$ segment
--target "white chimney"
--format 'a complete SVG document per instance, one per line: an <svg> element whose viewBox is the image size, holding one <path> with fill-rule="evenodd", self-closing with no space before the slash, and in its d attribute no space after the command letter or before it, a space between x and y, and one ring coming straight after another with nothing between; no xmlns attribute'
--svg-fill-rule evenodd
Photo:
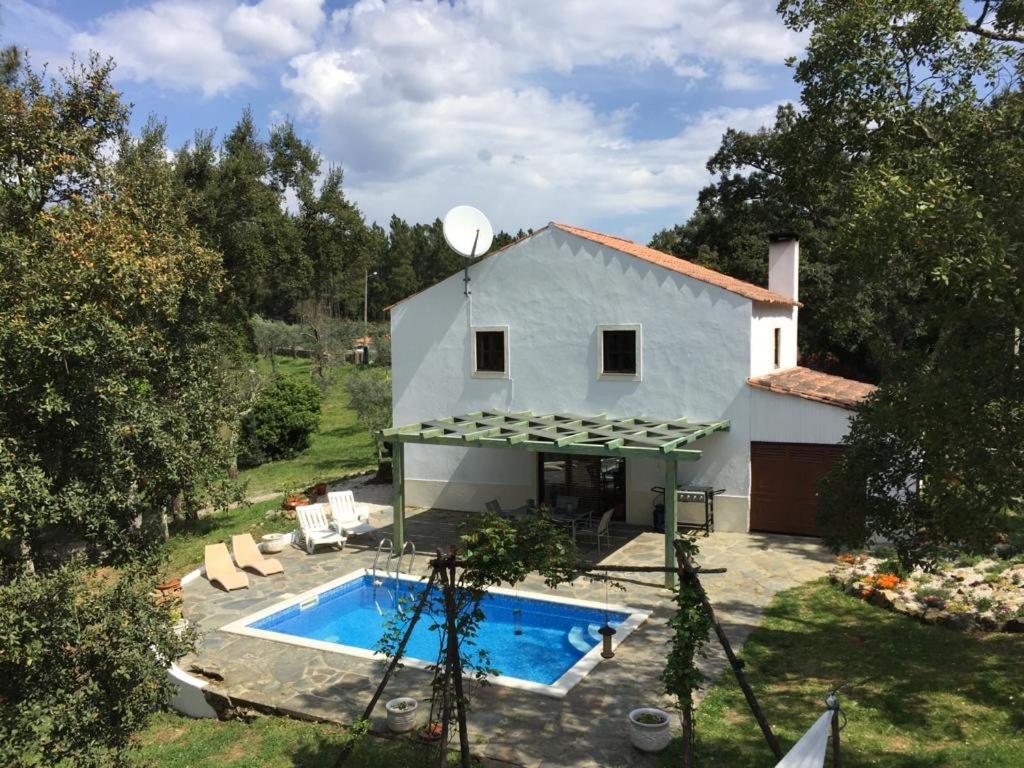
<svg viewBox="0 0 1024 768"><path fill-rule="evenodd" d="M789 297L795 301L799 301L799 241L793 233L778 233L769 236L769 251L768 255L769 277L768 286L770 291Z"/></svg>

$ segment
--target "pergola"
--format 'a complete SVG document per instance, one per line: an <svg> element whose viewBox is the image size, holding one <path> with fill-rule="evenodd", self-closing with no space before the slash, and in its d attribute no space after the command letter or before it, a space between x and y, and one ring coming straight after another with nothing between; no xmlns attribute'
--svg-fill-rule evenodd
<svg viewBox="0 0 1024 768"><path fill-rule="evenodd" d="M675 554L673 544L677 526L676 505L667 501L676 498L678 461L698 461L702 452L691 447L694 442L712 433L730 430L728 419L706 422L692 422L685 419L659 420L642 417L626 418L610 418L604 415L584 416L562 413L535 415L530 412L479 411L459 416L453 416L387 429L382 432L383 441L392 444L394 503L394 544L397 551L404 545L405 494L404 489L404 445L408 443L466 447L495 448L548 453L565 453L617 458L641 458L661 460L665 465L665 546L666 584L671 587L674 583Z"/></svg>

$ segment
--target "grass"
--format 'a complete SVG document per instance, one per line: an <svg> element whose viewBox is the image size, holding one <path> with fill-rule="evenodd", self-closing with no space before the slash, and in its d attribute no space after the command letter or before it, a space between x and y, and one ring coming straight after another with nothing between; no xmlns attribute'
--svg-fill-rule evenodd
<svg viewBox="0 0 1024 768"><path fill-rule="evenodd" d="M1024 637L1003 634L974 637L952 630L919 623L907 617L868 605L820 581L779 593L768 608L763 624L750 635L743 652L748 676L785 749L789 748L823 711L824 693L846 681L856 682L840 696L848 721L842 736L843 766L888 766L894 768L927 768L968 765L972 768L1010 768L1019 765L1024 749L1024 710L1021 706L1021 680L1024 675ZM727 673L697 709L697 763L702 766L771 766L775 764L731 674ZM674 743L661 759L661 765L679 765L679 745Z"/></svg>
<svg viewBox="0 0 1024 768"><path fill-rule="evenodd" d="M248 532L258 541L260 536L267 532L288 530L296 526L277 520L267 520L266 511L280 507L284 496L277 496L271 499L249 505L244 505L203 517L196 521L178 523L172 526L167 549L169 558L162 572L170 576L181 576L202 564L205 545L220 542L228 543L232 534Z"/></svg>
<svg viewBox="0 0 1024 768"><path fill-rule="evenodd" d="M367 431L357 422L355 413L349 408L349 398L344 384L353 367L346 365L340 368L337 375L326 391L322 406L320 427L312 437L308 448L295 458L271 462L243 471L239 477L247 483L247 492L250 497L273 492L281 493L307 487L317 482L328 481L375 468L376 462L373 443ZM277 370L284 375L309 377L310 373L310 361L302 358L277 357Z"/></svg>
<svg viewBox="0 0 1024 768"><path fill-rule="evenodd" d="M140 747L133 762L139 766L158 766L162 768L326 768L332 765L346 739L346 730L338 726L293 720L281 717L261 717L249 723L239 721L193 720L171 714L159 714L139 738ZM437 752L411 741L366 737L356 748L346 763L347 768L418 768L437 764ZM458 765L455 758L449 764Z"/></svg>

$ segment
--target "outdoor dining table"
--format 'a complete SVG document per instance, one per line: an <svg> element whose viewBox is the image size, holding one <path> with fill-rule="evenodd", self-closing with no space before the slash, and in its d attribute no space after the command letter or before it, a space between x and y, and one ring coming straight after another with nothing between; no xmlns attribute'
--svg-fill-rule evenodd
<svg viewBox="0 0 1024 768"><path fill-rule="evenodd" d="M574 512L556 509L551 514L551 519L555 522L562 525L568 525L571 529L571 535L574 542L576 541L576 527L578 523L590 517L589 513L580 511Z"/></svg>

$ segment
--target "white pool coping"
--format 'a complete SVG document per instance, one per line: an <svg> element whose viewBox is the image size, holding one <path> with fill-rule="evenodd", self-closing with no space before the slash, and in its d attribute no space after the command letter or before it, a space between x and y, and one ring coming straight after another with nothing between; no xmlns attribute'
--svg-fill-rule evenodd
<svg viewBox="0 0 1024 768"><path fill-rule="evenodd" d="M315 640L277 632L253 628L248 625L285 609L312 599L324 592L371 574L371 569L363 568L291 597L221 627L221 631L366 659L380 660L386 658L384 654L338 643ZM543 684L505 675L489 676L488 682L544 695L554 698L563 698L601 662L601 643L589 651L552 684ZM607 604L572 598L558 597L532 591L493 587L488 592L559 604L627 614L627 618L617 626L612 639L613 650L648 619L649 613L622 604ZM434 663L403 655L402 663L408 667L427 670ZM424 578L399 573L400 580L418 583L423 582Z"/></svg>

